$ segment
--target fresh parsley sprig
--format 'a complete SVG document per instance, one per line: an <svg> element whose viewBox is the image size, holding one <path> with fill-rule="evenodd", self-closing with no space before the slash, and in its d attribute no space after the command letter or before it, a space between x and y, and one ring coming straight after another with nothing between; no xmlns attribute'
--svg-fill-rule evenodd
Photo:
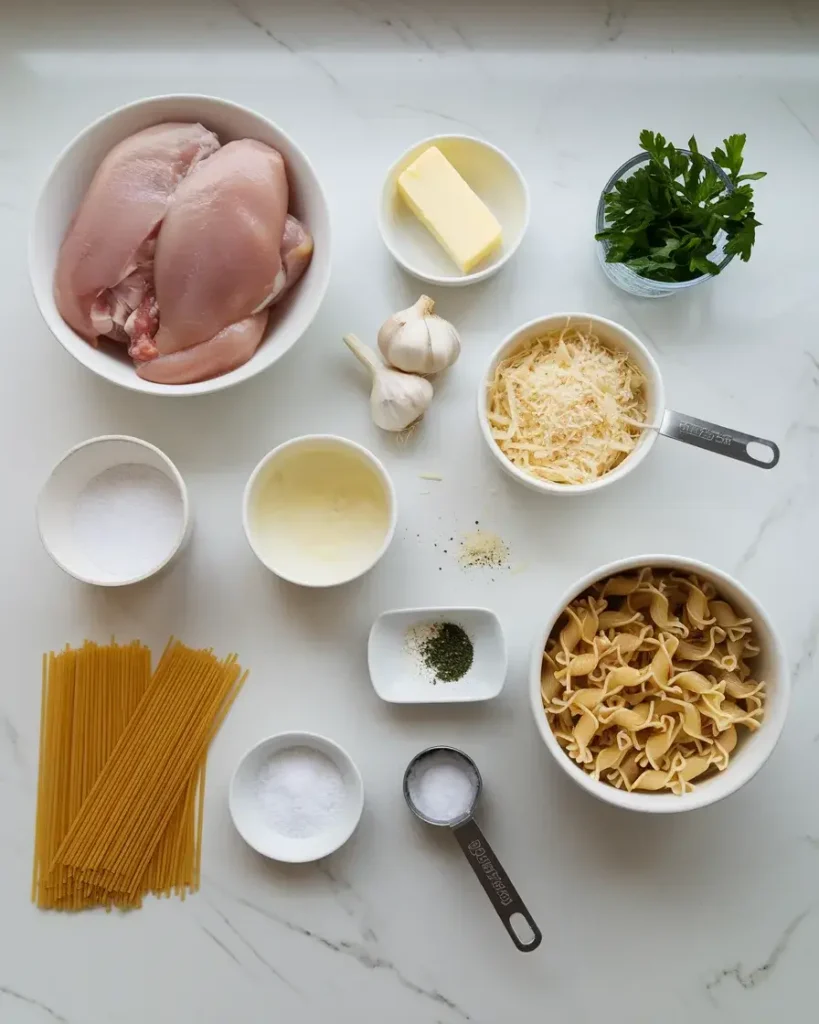
<svg viewBox="0 0 819 1024"><path fill-rule="evenodd" d="M725 252L748 262L755 239L755 232L760 223L754 216L753 189L749 182L761 179L766 173L741 174L746 134L733 134L714 150L710 160L700 153L695 137L689 139L688 152L679 150L660 134L644 130L640 136L640 146L651 158L629 176L619 180L605 196L606 229L596 234L596 238L607 243L606 262L625 264L641 276L660 281L679 282L691 280L704 274L717 274L721 268L710 258L716 247L716 237L721 230L726 234ZM730 184L718 173L715 164L723 170Z"/></svg>

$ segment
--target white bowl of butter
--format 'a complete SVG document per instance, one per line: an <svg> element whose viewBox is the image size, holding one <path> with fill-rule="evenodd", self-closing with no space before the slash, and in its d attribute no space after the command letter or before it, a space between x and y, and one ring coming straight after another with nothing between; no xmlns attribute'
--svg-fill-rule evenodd
<svg viewBox="0 0 819 1024"><path fill-rule="evenodd" d="M394 535L397 518L397 502L392 482L381 462L364 447L336 435L308 435L292 439L269 452L256 466L245 487L243 503L243 527L252 551L269 570L288 582L309 587L329 587L349 582L370 570L385 553Z"/></svg>
<svg viewBox="0 0 819 1024"><path fill-rule="evenodd" d="M514 162L498 148L480 139L462 135L442 135L425 139L407 150L389 170L381 193L378 220L383 241L393 257L407 272L424 281L443 286L460 286L475 283L491 277L507 263L519 246L529 223L529 192L522 174ZM417 166L418 159L433 148L437 149L487 209L491 218L500 224L501 241L474 264L485 248L484 243L492 233L490 224L482 225L482 215L473 208L472 201L454 186L444 169L432 162L423 172L424 180L418 209L414 212L398 186L403 173ZM465 258L463 270L435 235L449 239Z"/></svg>

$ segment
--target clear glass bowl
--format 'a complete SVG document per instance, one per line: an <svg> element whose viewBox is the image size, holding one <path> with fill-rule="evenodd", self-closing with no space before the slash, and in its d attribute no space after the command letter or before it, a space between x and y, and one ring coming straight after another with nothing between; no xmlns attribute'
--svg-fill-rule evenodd
<svg viewBox="0 0 819 1024"><path fill-rule="evenodd" d="M602 267L609 280L627 293L644 298L664 298L712 279L715 275L705 274L684 282L669 282L657 281L640 275L624 264L605 262L609 244L605 241L597 241L598 255ZM623 164L612 176L603 188L597 208L596 233L600 232L610 225L606 217L605 197L620 179L628 177L641 165L649 161L649 155L643 152ZM726 255L724 249L728 237L722 230L715 238L716 247L709 257L723 270L732 259L734 255ZM712 167L723 182L727 192L733 192L734 186L723 170L706 156L705 161ZM690 155L690 151L680 148L679 153Z"/></svg>

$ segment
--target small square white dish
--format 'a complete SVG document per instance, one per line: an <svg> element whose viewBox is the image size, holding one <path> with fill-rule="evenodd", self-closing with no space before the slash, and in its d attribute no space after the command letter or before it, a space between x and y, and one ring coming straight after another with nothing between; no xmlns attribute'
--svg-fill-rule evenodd
<svg viewBox="0 0 819 1024"><path fill-rule="evenodd" d="M374 689L383 700L393 703L431 703L473 702L491 699L499 694L504 684L507 666L506 645L500 621L491 610L474 607L429 607L392 610L380 614L371 628L368 646L368 665ZM462 628L471 640L474 652L472 666L461 679L449 682L435 681L432 673L425 668L419 654L413 651L408 641L408 630L431 623L452 623Z"/></svg>

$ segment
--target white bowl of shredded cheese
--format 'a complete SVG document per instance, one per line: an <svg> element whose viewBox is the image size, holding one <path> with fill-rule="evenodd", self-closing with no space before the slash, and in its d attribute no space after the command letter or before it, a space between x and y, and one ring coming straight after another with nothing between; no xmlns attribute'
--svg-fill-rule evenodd
<svg viewBox="0 0 819 1024"><path fill-rule="evenodd" d="M479 423L488 447L507 473L534 491L564 495L586 494L613 483L635 469L648 453L657 437L657 429L643 429L640 424L653 425L661 419L666 404L660 371L650 352L634 334L613 321L587 313L556 313L533 320L512 332L495 351L481 380L478 397Z"/></svg>

